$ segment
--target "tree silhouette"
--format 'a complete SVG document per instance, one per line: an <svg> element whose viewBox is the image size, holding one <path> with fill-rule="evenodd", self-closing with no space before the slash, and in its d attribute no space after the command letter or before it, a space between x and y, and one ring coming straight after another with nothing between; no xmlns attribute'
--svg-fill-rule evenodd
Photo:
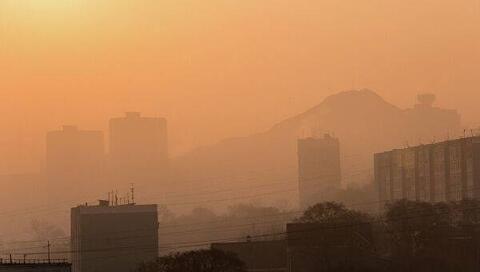
<svg viewBox="0 0 480 272"><path fill-rule="evenodd" d="M244 263L238 259L236 255L217 250L199 250L197 251L191 251L182 253L178 253L159 258L156 262L146 263L141 265L137 272L244 272L246 271Z"/></svg>

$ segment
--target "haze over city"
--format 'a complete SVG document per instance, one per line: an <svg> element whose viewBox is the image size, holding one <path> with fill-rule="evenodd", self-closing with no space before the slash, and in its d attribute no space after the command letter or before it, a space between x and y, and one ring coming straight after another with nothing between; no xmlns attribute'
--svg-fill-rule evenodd
<svg viewBox="0 0 480 272"><path fill-rule="evenodd" d="M291 241L297 232L310 234L310 224L344 223L345 214L377 231L376 217L394 230L391 219L410 209L431 209L425 212L438 212L436 204L450 208L449 227L440 237L477 236L459 226L457 211L472 208L461 205L468 200L477 205L480 167L478 143L480 134L480 0L401 0L296 0L233 1L160 0L113 0L93 1L71 0L4 0L0 2L0 182L0 270L4 259L28 255L51 259L50 246L63 267L77 272L110 271L171 271L137 265L176 253L208 254L212 251L235 252L244 271L255 271L257 259L243 258L244 249L235 242L266 242L254 250L276 252L277 257L258 259L270 271L339 271L323 263L294 265L290 249L303 246ZM419 256L408 242L398 248L384 246L395 241L410 241L407 236L387 237L354 229L352 233L361 233L374 257L403 262L424 272L432 266L417 263L437 247L426 242ZM111 259L106 264L84 261L117 254L84 257L85 233L100 236L107 242L89 247L89 251L149 244L146 256L138 248L126 254L132 259ZM314 237L343 237L330 243L353 249L348 253L312 253L313 259L324 258L336 263L339 255L363 260L348 266L370 265L367 271L384 271L346 241L350 234L325 232ZM127 232L158 223L159 230L141 233L142 239L122 242L118 236L107 236L108 226L131 222L116 231ZM480 256L451 256L446 271L475 271L476 266L458 267L457 262L474 263ZM113 217L92 219L91 229L81 229L87 217L105 213ZM472 244L443 248L445 252L477 248ZM475 229L480 222L466 220ZM400 271L418 271L391 265ZM125 220L126 213L139 215ZM48 242L48 254L41 249Z"/></svg>
<svg viewBox="0 0 480 272"><path fill-rule="evenodd" d="M211 1L207 4L199 1L65 1L45 0L7 1L0 3L0 49L2 128L2 153L10 154L1 163L1 172L8 173L40 168L36 162L43 157L43 136L46 130L56 129L65 124L74 124L86 129L106 129L106 120L127 111L141 111L148 115L167 117L170 124L171 144L173 155L232 136L243 136L266 130L273 124L303 111L321 102L326 96L345 90L367 88L374 90L391 103L403 107L412 106L416 93L431 92L437 94L440 106L459 109L466 123L476 123L479 76L480 13L477 0L441 1L358 1Z"/></svg>

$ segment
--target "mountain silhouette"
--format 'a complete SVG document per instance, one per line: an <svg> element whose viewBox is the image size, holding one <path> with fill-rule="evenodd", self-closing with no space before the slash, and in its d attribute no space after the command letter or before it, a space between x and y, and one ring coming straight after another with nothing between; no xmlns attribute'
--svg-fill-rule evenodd
<svg viewBox="0 0 480 272"><path fill-rule="evenodd" d="M321 103L303 113L280 122L265 132L245 137L227 139L211 146L201 147L174 160L176 184L196 184L216 188L233 188L247 185L258 186L275 183L283 184L283 188L294 188L297 182L297 139L312 136L322 136L327 133L339 138L341 146L343 184L373 182L373 153L385 150L430 142L454 136L460 129L460 115L454 110L445 110L421 103L410 109L402 109L387 102L373 91L367 90L342 92L328 97ZM272 186L269 190L277 189Z"/></svg>

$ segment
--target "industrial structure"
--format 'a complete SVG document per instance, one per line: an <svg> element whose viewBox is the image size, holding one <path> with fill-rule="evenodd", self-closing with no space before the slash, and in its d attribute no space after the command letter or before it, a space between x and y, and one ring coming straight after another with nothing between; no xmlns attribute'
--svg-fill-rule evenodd
<svg viewBox="0 0 480 272"><path fill-rule="evenodd" d="M340 144L338 139L327 134L322 138L317 138L311 137L298 140L298 158L299 190L300 206L304 209L319 202L329 200L333 191L340 188L341 184Z"/></svg>
<svg viewBox="0 0 480 272"><path fill-rule="evenodd" d="M137 205L129 203L118 205L118 199L115 195L111 200L100 201L99 205L95 206L82 205L71 209L71 253L73 272L92 272L105 271L128 272L133 271L140 263L154 261L158 256L158 222L157 205Z"/></svg>
<svg viewBox="0 0 480 272"><path fill-rule="evenodd" d="M168 165L167 121L163 118L158 118L142 117L140 113L136 112L127 112L125 117L110 119L110 130L109 138L110 138L109 160L111 172L117 179L118 181L122 180L139 182L155 180L164 172Z"/></svg>
<svg viewBox="0 0 480 272"><path fill-rule="evenodd" d="M480 199L480 137L466 137L459 139L425 145L394 150L387 152L375 154L374 158L375 170L375 180L381 203L403 199L432 202L449 201L456 201L466 199Z"/></svg>

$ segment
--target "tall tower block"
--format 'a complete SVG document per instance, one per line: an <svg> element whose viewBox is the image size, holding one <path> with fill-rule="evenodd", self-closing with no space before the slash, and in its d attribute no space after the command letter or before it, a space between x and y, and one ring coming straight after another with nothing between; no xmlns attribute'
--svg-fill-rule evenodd
<svg viewBox="0 0 480 272"><path fill-rule="evenodd" d="M298 159L299 189L300 205L303 210L319 202L326 201L330 199L332 193L341 186L340 144L338 139L327 134L322 138L311 137L298 140Z"/></svg>
<svg viewBox="0 0 480 272"><path fill-rule="evenodd" d="M110 119L110 167L112 172L120 179L130 182L140 182L156 180L164 172L168 165L167 121L163 118L142 117L140 113L136 112L128 112L125 117L116 118Z"/></svg>
<svg viewBox="0 0 480 272"><path fill-rule="evenodd" d="M64 197L70 199L76 194L80 195L90 193L89 190L92 186L98 186L99 179L102 175L104 160L104 139L103 132L99 131L92 131L80 130L74 126L64 126L62 130L48 132L46 140L46 167L50 193L52 199L58 199L58 197Z"/></svg>

